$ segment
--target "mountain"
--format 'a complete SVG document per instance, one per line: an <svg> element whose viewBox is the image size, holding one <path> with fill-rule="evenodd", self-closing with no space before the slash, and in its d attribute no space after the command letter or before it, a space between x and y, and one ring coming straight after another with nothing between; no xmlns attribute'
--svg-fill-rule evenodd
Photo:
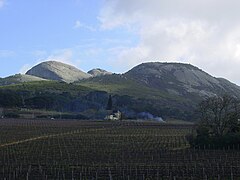
<svg viewBox="0 0 240 180"><path fill-rule="evenodd" d="M127 77L124 75L115 74L109 75L96 77L82 80L76 84L78 84L87 88L93 89L96 91L102 91L107 92L112 95L113 102L115 108L120 110L128 117L133 118L137 117L138 113L145 112L153 114L155 116L166 118L175 118L188 120L192 120L194 110L197 105L198 101L191 101L190 99L157 89L149 87L133 79Z"/></svg>
<svg viewBox="0 0 240 180"><path fill-rule="evenodd" d="M116 74L96 77L80 81L79 84L83 86L97 90L105 91L109 93L119 95L122 99L115 100L116 105L118 103L118 107L123 109L126 108L129 110L136 112L147 112L165 118L169 117L174 118L178 118L188 120L195 120L195 112L199 103L204 99L211 96L229 94L234 96L240 99L240 87L222 78L216 78L196 67L189 64L175 63L168 63L152 62L150 63L144 63L137 66L125 73L121 75Z"/></svg>
<svg viewBox="0 0 240 180"><path fill-rule="evenodd" d="M35 66L28 71L27 72L26 74L28 75L32 75L38 77L46 79L53 80L61 81L69 83L72 82L87 78L91 77L91 75L80 70L73 66L59 62L55 61L46 61L48 62L43 62Z"/></svg>
<svg viewBox="0 0 240 180"><path fill-rule="evenodd" d="M240 99L240 87L223 78L217 78L212 76L200 69L189 64L175 63L167 63L153 62L140 64L123 74L110 74L103 70L95 69L85 73L71 66L57 62L52 61L48 62L44 62L32 68L26 73L41 77L58 81L27 82L31 80L20 80L24 78L10 77L7 82L17 82L21 84L8 86L0 86L0 91L7 94L12 93L12 96L20 96L19 103L25 102L24 107L33 108L47 108L51 110L81 113L86 117L91 118L103 118L109 94L112 95L114 109L119 110L128 118L137 118L139 113L151 114L157 117L182 119L192 121L196 120L198 115L196 111L199 103L204 99L211 96L229 94L234 96ZM29 78L34 81L42 80L35 77L24 75L25 79ZM0 82L6 81L6 79L0 79ZM74 82L70 84L64 82ZM13 107L18 107L18 104Z"/></svg>
<svg viewBox="0 0 240 180"><path fill-rule="evenodd" d="M189 64L175 63L169 63L152 62L148 63L144 63L137 66L132 69L124 74L127 78L133 79L138 82L148 87L161 90L169 93L188 98L192 98L199 99L216 95L220 95L228 93L240 98L240 87L232 83L227 80L220 78L216 78L212 76L198 68Z"/></svg>
<svg viewBox="0 0 240 180"><path fill-rule="evenodd" d="M93 77L107 75L111 75L112 73L102 69L98 68L94 69L93 69L89 71L88 70L88 74L91 74Z"/></svg>
<svg viewBox="0 0 240 180"><path fill-rule="evenodd" d="M4 86L13 84L17 84L26 82L39 81L46 81L46 79L41 78L29 75L21 74L18 74L4 78L1 78L0 81L0 86Z"/></svg>

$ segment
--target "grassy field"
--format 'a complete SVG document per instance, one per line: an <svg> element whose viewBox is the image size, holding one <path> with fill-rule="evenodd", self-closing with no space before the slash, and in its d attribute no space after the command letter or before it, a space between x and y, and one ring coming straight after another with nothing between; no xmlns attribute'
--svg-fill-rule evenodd
<svg viewBox="0 0 240 180"><path fill-rule="evenodd" d="M121 122L86 121L64 120L44 120L2 119L0 122L0 175L1 179L85 179L190 179L235 179L240 178L240 151L224 150L208 150L190 149L185 137L185 135L192 131L194 125L169 123L161 124L154 122L123 121Z"/></svg>

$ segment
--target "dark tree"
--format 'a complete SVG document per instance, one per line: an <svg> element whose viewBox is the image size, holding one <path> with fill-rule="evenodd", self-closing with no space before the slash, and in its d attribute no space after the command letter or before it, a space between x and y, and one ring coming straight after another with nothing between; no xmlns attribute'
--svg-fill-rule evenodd
<svg viewBox="0 0 240 180"><path fill-rule="evenodd" d="M25 100L27 106L31 108L44 109L53 109L53 104L54 106L55 101L54 97L49 95L44 95L40 96L36 96Z"/></svg>
<svg viewBox="0 0 240 180"><path fill-rule="evenodd" d="M239 125L240 113L240 105L238 100L228 95L220 97L218 96L209 98L201 102L199 108L201 115L201 119L198 125L196 130L196 134L190 134L187 138L191 146L196 147L207 148L205 147L214 148L237 148L240 144L240 136L239 131L240 123Z"/></svg>
<svg viewBox="0 0 240 180"><path fill-rule="evenodd" d="M107 105L106 110L112 110L112 96L110 94L109 96Z"/></svg>
<svg viewBox="0 0 240 180"><path fill-rule="evenodd" d="M221 97L217 97L219 96L209 98L200 103L200 109L201 117L200 126L204 127L209 129L209 133L213 136L223 136L223 135L233 131L235 130L238 123L240 109L239 102L234 98L228 95L225 95Z"/></svg>
<svg viewBox="0 0 240 180"><path fill-rule="evenodd" d="M0 90L0 106L3 107L18 107L22 105L22 101L21 96L16 93L16 92L8 90Z"/></svg>

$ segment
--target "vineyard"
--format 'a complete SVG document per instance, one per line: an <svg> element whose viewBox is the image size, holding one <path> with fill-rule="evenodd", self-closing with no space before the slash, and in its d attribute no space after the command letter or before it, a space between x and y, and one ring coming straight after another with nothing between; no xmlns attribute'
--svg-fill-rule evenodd
<svg viewBox="0 0 240 180"><path fill-rule="evenodd" d="M27 179L31 180L38 179L78 179L82 180L89 179L107 179L111 180L118 179L150 179L236 179L240 179L240 151L228 149L212 150L190 149L185 137L187 133L191 133L193 129L193 125L186 125L162 124L154 122L125 121L119 122L59 120L30 120L2 119L0 122L0 175L1 179Z"/></svg>

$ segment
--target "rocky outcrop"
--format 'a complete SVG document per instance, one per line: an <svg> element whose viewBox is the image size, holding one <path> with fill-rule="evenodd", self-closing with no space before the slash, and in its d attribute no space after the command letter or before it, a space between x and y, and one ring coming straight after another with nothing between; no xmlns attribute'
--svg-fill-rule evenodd
<svg viewBox="0 0 240 180"><path fill-rule="evenodd" d="M0 86L10 85L13 84L17 84L26 82L41 81L45 81L46 79L41 78L29 75L21 74L18 74L4 78L1 78L0 81Z"/></svg>
<svg viewBox="0 0 240 180"><path fill-rule="evenodd" d="M72 82L77 81L91 77L91 75L80 70L73 66L59 62L55 61L46 61L48 62L43 62L35 66L26 73L27 75L31 75L46 79L53 80L61 81L69 83Z"/></svg>
<svg viewBox="0 0 240 180"><path fill-rule="evenodd" d="M93 69L89 71L88 70L88 74L90 74L94 77L106 75L111 75L112 73L102 69L98 68L94 69Z"/></svg>
<svg viewBox="0 0 240 180"><path fill-rule="evenodd" d="M14 84L24 82L44 80L42 78L67 82L79 81L76 83L69 84L50 81L46 83L34 83L26 84L18 87L19 92L26 89L27 85L30 85L29 93L38 91L33 89L34 84L43 89L47 89L47 86L53 84L50 92L57 94L54 97L57 102L59 101L63 109L69 112L82 112L86 116L93 118L102 116L102 111L106 106L108 93L113 95L114 108L121 110L127 116L133 118L139 113L144 112L150 113L157 117L181 119L194 121L196 118L196 112L198 105L204 98L217 95L230 94L240 99L240 87L222 78L216 78L196 67L189 64L173 63L164 63L156 62L140 64L124 74L119 74L105 75L110 73L101 69L96 69L89 71L90 74L83 72L72 66L53 61L50 61L39 64L31 69L26 73L36 76L24 75L17 75L6 78L0 79L0 85ZM79 91L82 90L81 96L77 95L73 97L68 95L73 90ZM94 112L93 109L100 114L91 116L89 112ZM61 104L63 99L67 101ZM8 87L15 89L15 86ZM59 85L56 88L55 83ZM39 94L42 95L42 89ZM46 94L48 98L47 90ZM36 101L33 99L33 103ZM55 105L50 106L55 107Z"/></svg>
<svg viewBox="0 0 240 180"><path fill-rule="evenodd" d="M240 87L234 84L233 84L226 80L214 77L205 72L198 68L189 64L175 63L168 63L152 62L150 63L144 63L137 66L132 69L125 74L126 77L133 79L149 87L161 90L164 90L169 93L189 97L207 97L216 95L229 93L238 97L240 97Z"/></svg>

